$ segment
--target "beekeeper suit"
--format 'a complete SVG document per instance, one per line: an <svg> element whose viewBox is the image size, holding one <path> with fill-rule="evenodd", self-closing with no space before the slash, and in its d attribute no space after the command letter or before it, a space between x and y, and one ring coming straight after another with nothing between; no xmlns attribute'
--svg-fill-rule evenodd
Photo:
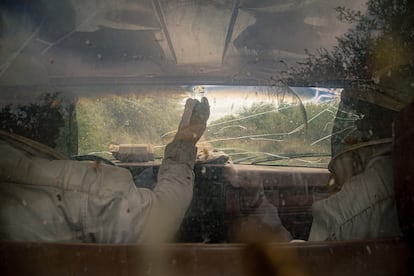
<svg viewBox="0 0 414 276"><path fill-rule="evenodd" d="M0 238L4 240L89 242L112 243L149 242L170 237L179 227L192 198L194 178L193 168L196 157L196 143L204 132L209 114L209 106L206 98L200 101L187 99L183 116L174 139L165 149L164 158L160 167L156 187L152 190L136 187L130 173L127 169L109 165L60 159L56 152L31 140L2 132L0 142Z"/></svg>
<svg viewBox="0 0 414 276"><path fill-rule="evenodd" d="M329 165L329 169L332 175L329 184L334 194L327 198L316 202L312 205L313 221L309 237L310 241L363 239L400 236L401 232L399 226L396 206L393 176L392 145L392 122L396 112L350 97L350 91L344 91L342 100L335 120L332 139L332 158Z"/></svg>

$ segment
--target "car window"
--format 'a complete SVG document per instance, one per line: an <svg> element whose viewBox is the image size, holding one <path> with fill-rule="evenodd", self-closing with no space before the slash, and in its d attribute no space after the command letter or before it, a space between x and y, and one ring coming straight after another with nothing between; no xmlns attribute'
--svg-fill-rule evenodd
<svg viewBox="0 0 414 276"><path fill-rule="evenodd" d="M197 98L205 97L210 101L211 113L206 132L199 144L200 148L225 152L235 164L317 167L327 167L331 154L331 139L333 124L340 100L341 88L260 86L222 86L218 85L180 86L119 86L109 91L103 92L105 88L96 93L97 87L91 91L87 88L65 88L65 92L39 93L35 95L25 96L27 88L21 87L4 92L4 100L1 112L4 119L2 129L37 140L69 156L78 155L94 155L117 162L112 150L121 144L147 145L154 154L153 162L158 163L162 160L165 146L174 137L186 99L190 97ZM20 95L17 99L6 94Z"/></svg>
<svg viewBox="0 0 414 276"><path fill-rule="evenodd" d="M76 105L76 114L78 133L78 155L92 154L114 160L110 147L122 144L147 144L154 152L154 162L162 160L164 147L174 136L185 100L189 97L199 98L203 96L210 100L211 114L206 132L198 147L223 152L231 157L233 162L239 164L258 164L315 167L326 167L330 157L330 138L334 119L339 102L341 89L251 86L183 86L173 87L128 88L128 92L88 96L79 96Z"/></svg>

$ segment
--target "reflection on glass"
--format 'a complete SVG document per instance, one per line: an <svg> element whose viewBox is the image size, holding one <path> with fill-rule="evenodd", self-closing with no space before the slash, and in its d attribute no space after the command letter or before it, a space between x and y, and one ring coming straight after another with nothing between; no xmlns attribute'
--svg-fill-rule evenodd
<svg viewBox="0 0 414 276"><path fill-rule="evenodd" d="M186 98L191 97L198 98L207 97L211 107L211 115L206 132L199 145L199 149L215 150L224 152L229 155L234 163L249 164L284 165L316 167L326 167L330 157L330 140L333 120L337 110L341 89L309 87L241 86L196 86L175 88L159 87L150 89L146 87L148 93L134 92L113 94L109 93L98 97L79 97L77 108L79 131L79 154L100 154L107 157L111 156L108 148L110 144L151 144L154 148L155 156L158 161L162 158L163 148L172 138L179 120L179 115Z"/></svg>

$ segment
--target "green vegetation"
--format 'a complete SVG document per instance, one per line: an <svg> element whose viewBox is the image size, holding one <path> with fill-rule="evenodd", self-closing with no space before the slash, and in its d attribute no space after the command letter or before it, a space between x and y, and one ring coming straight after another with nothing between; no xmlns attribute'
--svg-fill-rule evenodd
<svg viewBox="0 0 414 276"><path fill-rule="evenodd" d="M128 143L161 145L167 143L160 137L164 134L177 127L181 114L183 96L178 95L171 93L173 95L159 94L140 94L117 95L115 94L97 97L83 97L78 100L76 111L77 111L79 145L78 154L97 153L107 152L111 143L117 144Z"/></svg>
<svg viewBox="0 0 414 276"><path fill-rule="evenodd" d="M330 136L332 129L332 122L336 113L337 103L305 104L308 121L306 128L301 109L296 105L283 104L277 108L272 104L262 102L243 108L233 116L227 116L210 123L205 136L207 141L211 143L215 148L220 149L230 154L234 162L284 164L303 165L308 162L316 164L306 164L310 166L325 166L330 156ZM288 160L287 156L296 160ZM304 157L312 157L307 159Z"/></svg>
<svg viewBox="0 0 414 276"><path fill-rule="evenodd" d="M74 105L74 99L66 98L58 91L53 93L43 93L34 98L30 103L10 103L4 106L0 110L0 129L12 133L26 137L41 143L55 149L61 153L68 156L76 154L77 150L77 140L76 131L72 130L76 128L76 119L73 111Z"/></svg>
<svg viewBox="0 0 414 276"><path fill-rule="evenodd" d="M76 102L66 100L58 93L41 95L39 102L28 105L6 106L0 112L2 119L2 129L25 136L48 145L69 156L76 154L94 154L105 158L113 159L108 147L111 143L118 144L128 143L151 144L155 146L155 154L158 158L163 156L164 145L171 141L180 119L186 95L182 93L164 93L151 91L150 93L104 93L99 96L79 97ZM325 166L330 154L330 137L333 119L336 112L336 104L331 103L315 104L305 104L307 116L304 116L298 105L284 103L277 107L273 104L261 102L239 109L231 116L226 116L214 121L210 121L203 139L213 147L229 154L235 162L246 163L260 163L286 165ZM306 117L308 121L307 128L304 123ZM317 156L324 153L326 157ZM311 164L305 162L316 162Z"/></svg>
<svg viewBox="0 0 414 276"><path fill-rule="evenodd" d="M234 162L245 163L257 163L282 165L325 166L330 157L330 136L332 129L332 122L336 113L337 103L305 103L306 115L305 117L298 105L285 103L278 106L264 102L259 102L247 107L241 107L233 116L226 116L214 121L210 121L203 139L213 147L229 154ZM78 130L79 154L93 153L108 158L112 157L108 152L110 143L120 144L127 143L153 144L156 150L155 154L159 157L163 156L164 145L171 140L178 125L182 111L185 94L137 94L113 94L97 97L84 97L79 99L76 107ZM308 124L303 123L307 117Z"/></svg>
<svg viewBox="0 0 414 276"><path fill-rule="evenodd" d="M410 94L413 74L414 70L414 5L412 0L367 0L365 12L355 11L345 7L337 7L339 20L353 24L353 28L337 39L337 44L333 49L329 50L322 48L315 53L306 52L308 57L296 66L290 68L286 82L291 84L328 86L332 85L353 86L362 84L378 89L391 89L394 94ZM392 95L396 97L403 97L398 95Z"/></svg>

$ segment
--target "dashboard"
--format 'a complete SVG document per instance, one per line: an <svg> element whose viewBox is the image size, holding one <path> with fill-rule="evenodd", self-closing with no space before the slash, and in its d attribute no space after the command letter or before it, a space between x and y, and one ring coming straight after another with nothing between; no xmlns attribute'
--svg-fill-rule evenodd
<svg viewBox="0 0 414 276"><path fill-rule="evenodd" d="M240 242L237 232L246 223L253 220L253 230L262 231L264 226L271 232L279 218L282 224L290 233L294 239L306 240L309 234L312 221L311 207L313 202L327 197L329 193L327 185L329 176L329 170L320 168L282 167L251 165L229 165L215 164L196 164L194 169L195 175L194 192L192 201L176 237L178 242L192 242L215 243ZM153 188L156 182L156 177L159 166L140 163L123 163L118 165L130 169L137 187ZM267 203L260 202L259 198ZM237 178L233 174L237 174Z"/></svg>

